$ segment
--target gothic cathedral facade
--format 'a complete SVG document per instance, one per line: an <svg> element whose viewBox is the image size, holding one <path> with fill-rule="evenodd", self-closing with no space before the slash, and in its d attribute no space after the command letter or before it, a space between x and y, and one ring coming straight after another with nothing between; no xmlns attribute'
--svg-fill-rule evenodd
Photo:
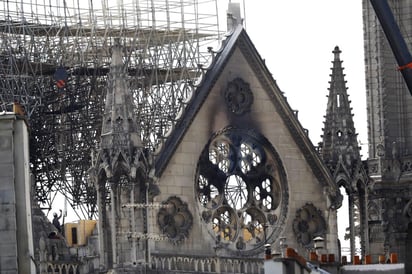
<svg viewBox="0 0 412 274"><path fill-rule="evenodd" d="M309 139L307 132L302 126L242 26L238 24L228 35L218 51L211 50L213 61L208 68L203 68L203 76L191 95L186 99L187 104L160 147L151 158L140 145L135 119L130 111L131 100L127 96L127 80L122 73L122 48L119 43L112 51L112 62L102 132L101 144L90 173L99 192L98 197L100 212L99 225L100 263L105 269L114 269L121 272L141 264L157 265L174 257L190 263L185 268L192 271L200 265L194 258L216 258L238 260L240 265L249 260L262 260L265 245L271 245L273 250L281 252L286 245L292 247L305 257L314 247L314 238L321 237L324 241L324 253L339 258L340 253L337 233L337 213L342 197L329 172ZM243 269L244 273L259 273L259 269ZM221 266L218 262L214 271Z"/></svg>

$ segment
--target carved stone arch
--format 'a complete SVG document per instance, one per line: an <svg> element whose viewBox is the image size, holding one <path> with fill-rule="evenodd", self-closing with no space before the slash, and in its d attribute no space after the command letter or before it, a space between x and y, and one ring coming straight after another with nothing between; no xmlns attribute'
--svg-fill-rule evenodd
<svg viewBox="0 0 412 274"><path fill-rule="evenodd" d="M341 173L336 176L335 178L335 182L338 187L339 188L343 187L345 190L347 195L348 194L353 192L353 189L351 183L349 179L345 174Z"/></svg>
<svg viewBox="0 0 412 274"><path fill-rule="evenodd" d="M381 215L380 206L374 201L369 201L368 206L368 220L371 221L377 221L381 220Z"/></svg>
<svg viewBox="0 0 412 274"><path fill-rule="evenodd" d="M130 170L130 166L126 156L122 153L118 153L117 157L113 159L112 164L112 169L116 171L117 175L128 174L129 174Z"/></svg>
<svg viewBox="0 0 412 274"><path fill-rule="evenodd" d="M98 155L96 162L89 172L91 172L91 176L95 175L97 179L97 181L100 181L100 177L103 171L105 173L105 177L110 178L113 176L113 171L109 154L110 153L106 150L101 150Z"/></svg>

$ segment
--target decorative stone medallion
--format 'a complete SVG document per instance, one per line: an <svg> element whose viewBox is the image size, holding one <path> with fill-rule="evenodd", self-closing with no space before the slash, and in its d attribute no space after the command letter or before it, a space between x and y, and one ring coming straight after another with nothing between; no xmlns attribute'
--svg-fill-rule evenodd
<svg viewBox="0 0 412 274"><path fill-rule="evenodd" d="M168 205L160 209L157 215L157 219L160 230L174 243L179 243L184 239L188 237L193 222L193 218L188 208L188 205L179 198L174 196L168 198L163 204Z"/></svg>
<svg viewBox="0 0 412 274"><path fill-rule="evenodd" d="M312 204L309 203L297 210L295 218L293 222L293 229L299 243L308 248L313 247L313 239L318 236L324 237L326 230L326 222L319 209L318 209Z"/></svg>
<svg viewBox="0 0 412 274"><path fill-rule="evenodd" d="M251 107L253 103L253 94L251 91L249 84L244 81L240 78L236 78L228 84L224 94L225 99L228 109L233 113L240 115L250 111Z"/></svg>

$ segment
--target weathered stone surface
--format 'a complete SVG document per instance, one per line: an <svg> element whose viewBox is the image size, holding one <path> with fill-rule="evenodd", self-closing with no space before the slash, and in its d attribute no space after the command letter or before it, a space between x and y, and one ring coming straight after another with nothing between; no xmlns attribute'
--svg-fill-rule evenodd
<svg viewBox="0 0 412 274"><path fill-rule="evenodd" d="M1 272L2 274L5 273L15 274L18 273L17 257L15 256L0 256L0 260Z"/></svg>
<svg viewBox="0 0 412 274"><path fill-rule="evenodd" d="M15 199L15 195L14 182L13 177L2 176L1 179L2 180L0 186L0 204L14 203ZM2 170L0 167L0 175Z"/></svg>
<svg viewBox="0 0 412 274"><path fill-rule="evenodd" d="M13 129L13 124L15 120L15 116L13 113L12 115L2 116L0 116L0 130L1 132L5 132L10 131L10 133Z"/></svg>
<svg viewBox="0 0 412 274"><path fill-rule="evenodd" d="M17 255L17 246L14 244L0 244L1 252L1 256L8 257L18 256Z"/></svg>
<svg viewBox="0 0 412 274"><path fill-rule="evenodd" d="M4 135L0 135L0 151L12 151L12 147L13 143L12 136Z"/></svg>
<svg viewBox="0 0 412 274"><path fill-rule="evenodd" d="M1 204L0 207L0 214L1 218L0 227L0 233L3 231L8 231L13 230L13 231L17 229L15 215L15 204Z"/></svg>
<svg viewBox="0 0 412 274"><path fill-rule="evenodd" d="M1 159L0 161L0 172L2 180L2 184L9 183L13 184L14 178L14 169L12 165L7 163L6 164L2 163L1 164ZM1 154L0 152L0 156L1 158ZM7 159L6 161L8 161Z"/></svg>

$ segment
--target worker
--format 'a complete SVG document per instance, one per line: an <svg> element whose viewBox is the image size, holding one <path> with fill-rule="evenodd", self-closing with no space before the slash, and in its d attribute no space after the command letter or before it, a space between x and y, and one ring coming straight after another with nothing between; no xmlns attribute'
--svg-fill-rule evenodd
<svg viewBox="0 0 412 274"><path fill-rule="evenodd" d="M61 233L61 227L59 219L62 217L62 211L60 208L60 214L59 216L56 212L54 213L53 214L54 217L52 222L54 226L55 226L59 233Z"/></svg>

